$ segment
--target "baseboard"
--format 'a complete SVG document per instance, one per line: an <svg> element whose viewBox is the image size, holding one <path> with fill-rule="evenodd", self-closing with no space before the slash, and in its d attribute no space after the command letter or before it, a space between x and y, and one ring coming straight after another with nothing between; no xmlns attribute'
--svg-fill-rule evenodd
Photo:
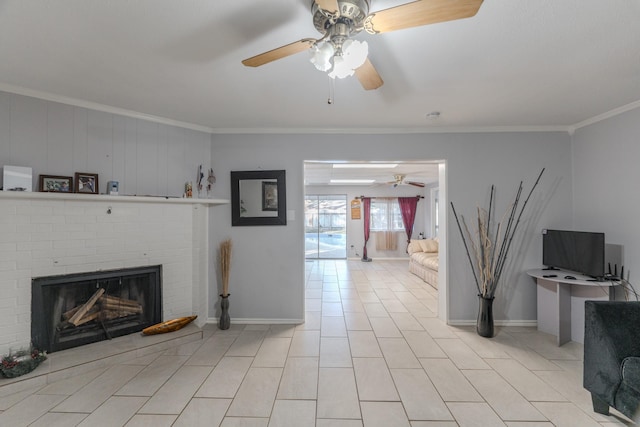
<svg viewBox="0 0 640 427"><path fill-rule="evenodd" d="M287 324L298 325L304 323L304 319L277 319L255 318L233 318L232 316L231 321L232 324L259 324L263 325L268 324ZM218 318L208 318L206 322L208 324L218 324Z"/></svg>
<svg viewBox="0 0 640 427"><path fill-rule="evenodd" d="M515 327L537 327L537 320L494 320L494 326ZM448 324L452 326L474 326L477 324L476 320L449 320Z"/></svg>
<svg viewBox="0 0 640 427"><path fill-rule="evenodd" d="M230 323L237 324L244 324L248 325L253 324L258 324L262 325L267 324L292 324L297 325L305 323L303 319L280 319L258 318L232 318ZM494 326L519 327L537 327L537 320L494 320ZM476 326L476 320L451 320L447 323L452 326ZM208 318L206 322L208 324L218 324L218 318Z"/></svg>

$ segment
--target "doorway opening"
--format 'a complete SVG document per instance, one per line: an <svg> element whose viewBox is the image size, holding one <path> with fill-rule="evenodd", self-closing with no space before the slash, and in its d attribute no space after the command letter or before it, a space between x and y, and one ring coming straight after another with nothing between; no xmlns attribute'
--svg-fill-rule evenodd
<svg viewBox="0 0 640 427"><path fill-rule="evenodd" d="M437 297L438 301L437 316L444 321L448 320L446 219L447 213L446 160L412 160L408 161L360 160L305 160L303 164L304 170L305 230L305 261L310 263L315 260L332 259L361 260L366 244L368 257L374 261L387 259L395 262L406 260L406 271L409 271L409 260L406 251L406 234L399 232L397 249L386 247L377 248L378 236L371 232L370 239L365 243L364 222L364 210L361 203L362 197L377 199L396 199L400 197L420 197L411 239L438 237L439 246L439 259ZM329 198L335 205L337 198L344 212L333 212L333 223L326 217L321 224L322 198ZM335 242L338 252L333 252Z"/></svg>

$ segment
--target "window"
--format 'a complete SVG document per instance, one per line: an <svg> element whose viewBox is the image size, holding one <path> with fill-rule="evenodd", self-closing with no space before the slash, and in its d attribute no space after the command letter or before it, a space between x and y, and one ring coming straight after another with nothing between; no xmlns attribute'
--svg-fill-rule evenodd
<svg viewBox="0 0 640 427"><path fill-rule="evenodd" d="M370 226L370 231L400 231L404 230L403 222L399 204L396 198L377 198L371 200L370 217L371 221Z"/></svg>

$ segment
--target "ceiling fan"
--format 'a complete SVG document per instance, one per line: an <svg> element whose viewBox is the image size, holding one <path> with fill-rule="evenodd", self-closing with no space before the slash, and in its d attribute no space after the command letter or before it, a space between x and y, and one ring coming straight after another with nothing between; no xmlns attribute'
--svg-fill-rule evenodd
<svg viewBox="0 0 640 427"><path fill-rule="evenodd" d="M313 48L311 61L320 71L328 71L331 78L343 78L355 74L365 90L376 89L383 85L383 80L369 59L367 42L360 42L352 38L363 30L371 34L376 34L436 23L472 17L478 12L483 0L419 0L371 13L369 11L371 0L313 0L311 10L314 26L323 35L320 39L306 38L257 55L242 61L245 66L256 67Z"/></svg>
<svg viewBox="0 0 640 427"><path fill-rule="evenodd" d="M387 184L391 184L394 188L400 185L409 185L422 188L425 187L425 183L415 181L411 181L405 180L406 176L401 174L398 174L394 175L394 181L388 182L387 183Z"/></svg>

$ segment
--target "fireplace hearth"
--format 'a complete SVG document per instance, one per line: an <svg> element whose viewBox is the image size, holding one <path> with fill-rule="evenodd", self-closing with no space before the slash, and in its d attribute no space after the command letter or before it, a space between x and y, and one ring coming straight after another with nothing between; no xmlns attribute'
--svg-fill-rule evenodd
<svg viewBox="0 0 640 427"><path fill-rule="evenodd" d="M32 308L31 337L33 345L40 349L50 352L58 351L137 332L149 326L160 322L162 317L162 287L161 283L162 265L76 274L32 278Z"/></svg>

